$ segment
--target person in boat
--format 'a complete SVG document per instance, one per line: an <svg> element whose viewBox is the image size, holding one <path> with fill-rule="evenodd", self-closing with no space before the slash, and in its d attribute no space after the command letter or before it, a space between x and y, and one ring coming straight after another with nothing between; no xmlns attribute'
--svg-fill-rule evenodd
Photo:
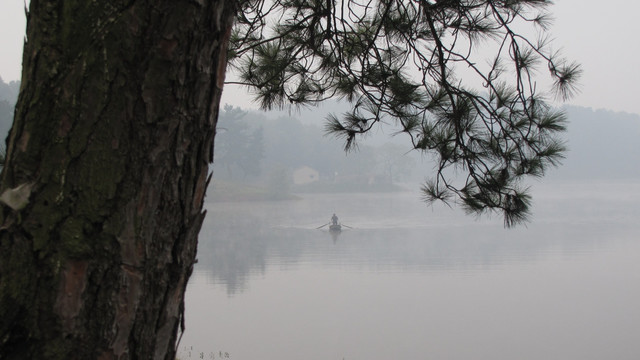
<svg viewBox="0 0 640 360"><path fill-rule="evenodd" d="M338 225L338 218L335 213L334 213L332 217L331 218L332 225Z"/></svg>

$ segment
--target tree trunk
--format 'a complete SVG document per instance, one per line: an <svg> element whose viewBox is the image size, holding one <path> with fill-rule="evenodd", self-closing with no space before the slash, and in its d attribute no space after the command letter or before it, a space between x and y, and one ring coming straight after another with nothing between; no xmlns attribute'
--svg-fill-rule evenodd
<svg viewBox="0 0 640 360"><path fill-rule="evenodd" d="M0 187L0 359L174 359L176 336L183 315L185 287L194 265L198 233L204 216L202 205L208 178L208 166L213 157L213 142L226 63L226 49L231 29L235 0L141 0L137 1L31 0L23 62L22 87L7 147L7 158Z"/></svg>

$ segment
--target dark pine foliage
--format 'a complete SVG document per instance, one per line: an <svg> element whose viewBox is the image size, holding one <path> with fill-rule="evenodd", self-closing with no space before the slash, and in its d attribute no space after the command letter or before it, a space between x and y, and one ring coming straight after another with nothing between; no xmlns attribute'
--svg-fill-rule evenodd
<svg viewBox="0 0 640 360"><path fill-rule="evenodd" d="M357 138L380 122L391 123L408 136L415 149L435 155L438 164L434 175L422 188L428 202L439 200L447 202L457 199L470 212L502 211L506 227L526 220L530 210L530 198L522 180L527 176L541 176L550 165L557 165L565 149L558 136L565 128L565 115L547 104L549 94L565 100L574 93L580 67L551 51L546 33L550 22L547 10L552 1L536 0L342 0L249 0L243 2L231 41L230 62L240 74L237 83L251 86L263 108L312 104L334 97L345 99L353 105L349 113L329 117L327 132L344 138L347 151L355 146ZM542 92L534 76L540 75L546 67L551 88Z"/></svg>

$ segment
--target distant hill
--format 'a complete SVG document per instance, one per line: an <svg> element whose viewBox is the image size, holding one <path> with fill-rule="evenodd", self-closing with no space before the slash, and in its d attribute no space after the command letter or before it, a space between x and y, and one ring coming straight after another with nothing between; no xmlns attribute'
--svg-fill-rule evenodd
<svg viewBox="0 0 640 360"><path fill-rule="evenodd" d="M569 151L562 166L549 172L549 178L561 180L608 179L640 179L640 130L640 115L602 110L595 110L583 107L568 106L566 108L569 122L566 136Z"/></svg>
<svg viewBox="0 0 640 360"><path fill-rule="evenodd" d="M565 135L569 151L563 165L548 172L547 179L572 181L590 179L640 179L640 115L574 106L567 106L568 124L568 131ZM341 161L357 157L357 153L345 157L341 149L342 142L322 137L326 114L330 111L339 115L348 109L347 105L337 102L329 102L328 106L306 109L290 112L253 113L248 117L255 117L254 123L264 127L266 137L279 126L285 126L286 130L285 136L276 143L290 142L299 144L300 149L275 149L274 152L280 156L309 156L321 154L327 160L335 158L330 155L337 152ZM13 118L13 110L19 91L20 84L17 80L6 84L0 77L0 140L4 140L11 127ZM365 146L378 146L388 141L406 146L406 138L402 136L390 137L390 131L376 129L360 143ZM428 175L428 169L415 169L422 173L415 176L421 179ZM293 119L287 121L282 120L287 115ZM415 152L415 158L420 160L421 156ZM275 159L282 163L288 163L282 159ZM267 152L267 158L271 155Z"/></svg>
<svg viewBox="0 0 640 360"><path fill-rule="evenodd" d="M569 151L561 167L548 170L547 179L552 180L561 180L574 181L588 179L640 179L640 115L606 110L595 110L591 108L574 106L565 106L568 117L568 131L565 135ZM325 106L318 109L304 109L292 115L299 117L303 123L323 126L326 113L330 111L339 114L348 109L345 104L334 102L329 107ZM390 131L378 130L360 142L367 145L377 145L390 141ZM397 135L390 142L406 145L406 138L401 135ZM422 176L428 176L427 168Z"/></svg>
<svg viewBox="0 0 640 360"><path fill-rule="evenodd" d="M640 179L640 115L606 110L595 110L591 108L574 106L566 106L569 124L568 131L565 136L569 150L562 166L548 171L548 178L555 180L607 179ZM299 118L303 124L311 124L321 127L325 124L326 114L330 112L339 115L348 110L348 104L330 100L326 105L316 108L306 108L290 113L294 117ZM394 131L374 128L373 132L360 142L362 144L375 146L388 142L405 145L407 140L402 134L394 137L389 136ZM284 114L281 112L268 112L268 117ZM421 176L429 176L426 172Z"/></svg>

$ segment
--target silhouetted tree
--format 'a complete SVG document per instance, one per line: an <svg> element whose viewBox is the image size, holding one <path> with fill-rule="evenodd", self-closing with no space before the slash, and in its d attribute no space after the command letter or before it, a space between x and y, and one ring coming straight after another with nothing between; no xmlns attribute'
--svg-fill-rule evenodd
<svg viewBox="0 0 640 360"><path fill-rule="evenodd" d="M527 215L527 197L518 184L524 175L539 175L560 157L562 148L553 136L563 128L563 115L548 108L532 77L536 63L547 65L561 98L569 94L579 69L547 52L546 41L534 41L515 32L517 22L547 25L547 17L529 12L544 9L551 2L540 0L480 1L382 0L375 2L321 0L79 1L31 0L29 7L23 62L23 77L0 187L0 357L6 359L172 359L184 308L184 291L194 265L198 233L204 217L202 209L228 53L240 70L242 82L256 88L264 107L311 103L338 95L354 103L354 109L341 120L334 118L328 130L346 138L347 149L352 147L356 137L387 117L411 138L415 148L434 151L441 157L436 179L424 188L429 199L449 200L452 193L458 195L469 210L503 209L508 226ZM475 60L477 44L497 39L493 60L486 66ZM453 75L468 68L485 88L474 90ZM457 188L444 175L449 166L465 172L463 184Z"/></svg>
<svg viewBox="0 0 640 360"><path fill-rule="evenodd" d="M13 119L14 110L14 106L5 100L0 100L0 138L5 138L11 126Z"/></svg>
<svg viewBox="0 0 640 360"><path fill-rule="evenodd" d="M4 139L7 135L13 121L14 107L17 97L20 83L16 81L5 83L0 76L0 138Z"/></svg>
<svg viewBox="0 0 640 360"><path fill-rule="evenodd" d="M389 183L408 177L411 173L412 168L414 168L416 164L416 160L406 155L405 149L398 145L390 143L387 143L376 150L376 159L378 171Z"/></svg>
<svg viewBox="0 0 640 360"><path fill-rule="evenodd" d="M263 132L262 127L256 127L252 128L244 118L247 115L241 109L226 105L223 112L219 117L217 136L215 143L215 153L214 162L219 169L225 169L228 177L233 178L233 169L237 169L241 170L243 178L247 176L258 176L261 172L261 161L264 156L264 151Z"/></svg>
<svg viewBox="0 0 640 360"><path fill-rule="evenodd" d="M11 105L15 104L18 94L20 86L20 81L10 81L9 83L5 83L4 81L0 76L0 101L3 100L8 101Z"/></svg>

